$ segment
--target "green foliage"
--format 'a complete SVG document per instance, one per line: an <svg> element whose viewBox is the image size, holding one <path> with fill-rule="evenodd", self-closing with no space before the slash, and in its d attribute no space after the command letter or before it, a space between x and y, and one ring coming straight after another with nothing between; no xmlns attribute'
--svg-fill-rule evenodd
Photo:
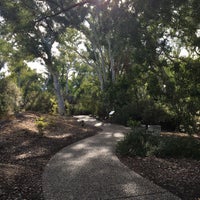
<svg viewBox="0 0 200 200"><path fill-rule="evenodd" d="M71 104L67 101L65 101L65 103L66 111L67 115L74 115L75 109L73 104ZM77 110L77 112L78 112L78 111Z"/></svg>
<svg viewBox="0 0 200 200"><path fill-rule="evenodd" d="M77 75L77 76L74 80L74 98L76 103L73 108L74 113L77 114L92 114L97 115L99 111L102 112L102 107L100 99L101 95L96 80L91 79L93 78L90 73L92 73L90 71L86 72L82 71L81 73Z"/></svg>
<svg viewBox="0 0 200 200"><path fill-rule="evenodd" d="M125 136L123 140L118 142L116 149L117 152L122 155L135 156L143 156L141 157L150 156L155 156L164 158L168 157L179 158L190 158L199 160L200 158L200 142L198 139L190 137L186 137L164 136L155 136L148 134L147 134L141 130L134 129L134 130Z"/></svg>
<svg viewBox="0 0 200 200"><path fill-rule="evenodd" d="M44 117L42 117L38 118L35 122L37 127L40 134L43 134L45 129L48 125L48 122L45 121Z"/></svg>
<svg viewBox="0 0 200 200"><path fill-rule="evenodd" d="M161 137L159 140L158 146L156 150L155 152L154 150L154 155L156 155L158 157L168 157L183 158L187 158L200 159L200 142L199 140L194 138L180 137Z"/></svg>
<svg viewBox="0 0 200 200"><path fill-rule="evenodd" d="M112 118L112 122L118 123L120 124L127 125L127 121L131 118L132 118L133 112L132 108L134 107L130 104L127 105L125 105L120 108L116 109L116 111L113 116Z"/></svg>
<svg viewBox="0 0 200 200"><path fill-rule="evenodd" d="M46 91L42 92L41 91L39 92L32 92L30 101L28 102L26 106L26 110L35 111L37 111L43 113L48 113L56 111L56 103L54 100L52 103L52 94Z"/></svg>
<svg viewBox="0 0 200 200"><path fill-rule="evenodd" d="M120 153L121 155L138 156L146 156L146 152L147 152L145 145L147 141L147 135L146 135L140 130L132 130L132 132L127 134L122 141L119 141L116 148L117 153Z"/></svg>
<svg viewBox="0 0 200 200"><path fill-rule="evenodd" d="M79 6L79 9L71 9L66 12L60 12L75 1L66 1L62 3L44 0L43 3L30 0L25 4L21 1L4 0L0 1L0 14L3 18L0 29L1 38L0 43L1 50L0 57L0 68L7 63L11 72L11 77L21 90L24 107L28 109L45 112L64 113L64 107L62 99L62 92L65 96L67 113L72 114L93 114L102 117L108 117L108 113L112 110L116 111L111 120L126 125L129 118L147 124L161 124L164 129L185 131L190 134L198 131L198 124L200 108L200 66L199 51L200 47L199 26L199 5L198 0L182 1L157 1L153 0L127 1L113 1L97 3L92 2L92 6ZM60 100L59 109L54 97L52 79L48 84L46 92L41 92L43 78L30 70L25 69L24 60L32 60L39 57L43 60L49 72L53 77L57 100ZM1 112L8 112L7 97L1 93ZM59 57L52 55L52 48L56 41L60 44L58 46L60 53ZM181 49L187 49L189 56L181 56ZM87 51L79 48L84 41ZM69 96L73 98L73 102L68 101ZM88 24L83 23L85 16ZM44 24L42 30L40 24Z"/></svg>
<svg viewBox="0 0 200 200"><path fill-rule="evenodd" d="M15 83L6 78L2 78L4 79L0 79L0 117L3 117L4 115L8 115L19 111L21 103L21 92L20 90Z"/></svg>
<svg viewBox="0 0 200 200"><path fill-rule="evenodd" d="M115 113L112 119L115 122L126 125L129 123L130 118L134 121L139 121L144 124L159 124L163 125L164 128L168 128L164 125L167 125L170 129L170 124L173 128L174 130L176 125L173 125L174 122L173 113L169 113L164 107L164 106L159 105L155 102L147 99L148 100L144 100L132 101L132 102L117 108Z"/></svg>
<svg viewBox="0 0 200 200"><path fill-rule="evenodd" d="M140 121L136 121L136 120L129 119L127 123L127 126L131 127L132 129L137 127L141 126L141 122Z"/></svg>
<svg viewBox="0 0 200 200"><path fill-rule="evenodd" d="M58 112L58 105L56 99L52 97L51 99L50 97L50 101L51 105L50 103L49 108L50 109L51 109L51 113L53 114L57 114ZM51 107L51 108L50 108L50 107Z"/></svg>
<svg viewBox="0 0 200 200"><path fill-rule="evenodd" d="M148 124L159 124L163 122L168 118L168 114L167 113L162 106L158 105L151 101L147 101L142 111L141 112L141 116L143 123Z"/></svg>

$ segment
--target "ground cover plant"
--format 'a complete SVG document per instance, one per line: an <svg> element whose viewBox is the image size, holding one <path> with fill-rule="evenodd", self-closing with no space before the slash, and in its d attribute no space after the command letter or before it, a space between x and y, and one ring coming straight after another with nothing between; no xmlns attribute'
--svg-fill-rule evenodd
<svg viewBox="0 0 200 200"><path fill-rule="evenodd" d="M191 137L183 137L173 136L163 135L157 136L149 134L146 134L144 131L140 130L133 130L133 131L126 135L124 139L117 144L117 152L121 154L121 155L136 156L154 156L164 158L170 157L175 158L190 158L200 160L200 140L190 136Z"/></svg>
<svg viewBox="0 0 200 200"><path fill-rule="evenodd" d="M123 163L136 172L164 188L181 197L181 199L190 200L195 200L200 198L200 138L198 135L192 136L182 133L162 132L160 136L156 136L152 135L146 133L140 130L134 130L125 136L123 140L118 142L116 149L117 154L119 158Z"/></svg>

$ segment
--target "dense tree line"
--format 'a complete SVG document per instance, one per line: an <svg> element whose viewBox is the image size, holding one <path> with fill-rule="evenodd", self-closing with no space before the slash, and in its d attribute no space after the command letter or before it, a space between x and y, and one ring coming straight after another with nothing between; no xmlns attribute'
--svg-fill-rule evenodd
<svg viewBox="0 0 200 200"><path fill-rule="evenodd" d="M2 0L0 4L1 25L0 40L1 50L0 61L1 67L7 65L11 74L9 78L22 90L22 108L49 111L54 111L58 110L59 114L90 113L106 118L111 110L116 110L112 120L125 124L129 119L141 121L146 124L161 124L164 129L181 129L190 133L198 131L200 100L200 23L200 6L197 0L163 0L159 1L153 0L130 0L84 1L77 3L76 1L48 0L41 1L35 0L22 1ZM38 58L42 59L48 72L46 78L27 68L25 61L30 61ZM56 56L52 51L56 43L59 52ZM183 55L183 51L188 53Z"/></svg>

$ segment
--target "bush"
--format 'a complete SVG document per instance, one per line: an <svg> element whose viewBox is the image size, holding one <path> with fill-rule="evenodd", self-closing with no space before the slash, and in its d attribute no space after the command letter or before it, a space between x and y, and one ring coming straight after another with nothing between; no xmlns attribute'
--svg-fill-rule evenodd
<svg viewBox="0 0 200 200"><path fill-rule="evenodd" d="M160 124L164 125L163 127L167 129L168 127L165 126L166 122L170 122L166 125L168 126L172 124L168 124L175 121L171 120L173 116L172 116L168 113L165 110L162 106L156 104L154 101L150 100L142 100L138 102L139 103L133 102L129 103L115 109L116 112L115 113L113 117L113 122L118 123L125 125L127 125L127 122L128 124L130 119L132 119L134 121L140 121L144 124ZM174 130L175 125L173 125L172 129Z"/></svg>
<svg viewBox="0 0 200 200"><path fill-rule="evenodd" d="M200 159L200 141L194 138L189 137L171 137L167 136L169 137L161 137L159 141L159 145L157 149L154 153L157 157L166 157L183 158L187 158Z"/></svg>
<svg viewBox="0 0 200 200"><path fill-rule="evenodd" d="M36 122L35 122L39 133L42 134L43 134L43 133L45 129L48 125L48 123L43 119L45 118L41 117L37 119Z"/></svg>
<svg viewBox="0 0 200 200"><path fill-rule="evenodd" d="M141 113L137 111L140 110L134 103L130 103L128 104L121 106L123 107L118 107L115 109L114 110L116 111L114 115L113 116L112 120L114 123L118 123L123 125L127 125L127 123L130 119L137 120L137 121L141 119L138 113Z"/></svg>
<svg viewBox="0 0 200 200"><path fill-rule="evenodd" d="M118 142L117 145L117 149L116 147L117 153L118 153L122 155L137 156L146 156L146 149L145 145L147 141L147 135L146 135L141 131L137 131L133 130L133 131L126 135L123 140Z"/></svg>
<svg viewBox="0 0 200 200"><path fill-rule="evenodd" d="M21 100L21 92L19 88L18 88L16 84L8 79L4 78L5 79L0 79L0 117L11 114L14 112L18 112L20 108Z"/></svg>
<svg viewBox="0 0 200 200"><path fill-rule="evenodd" d="M126 135L122 141L118 142L116 149L117 153L122 154L120 155L138 156L142 156L142 157L155 155L154 156L165 158L167 157L180 158L185 158L200 159L200 141L197 139L190 137L185 137L163 136L154 136L146 133L140 130L135 129L133 131Z"/></svg>
<svg viewBox="0 0 200 200"><path fill-rule="evenodd" d="M145 124L159 124L163 121L164 121L167 116L166 115L166 114L162 108L155 105L147 105L147 108L146 106L142 113L142 119Z"/></svg>
<svg viewBox="0 0 200 200"><path fill-rule="evenodd" d="M129 119L127 123L127 126L131 127L133 129L137 127L140 127L141 126L141 122L139 121Z"/></svg>
<svg viewBox="0 0 200 200"><path fill-rule="evenodd" d="M56 102L50 93L45 91L46 92L40 92L38 95L38 92L34 93L32 93L32 97L30 97L29 101L26 106L26 110L34 111L43 113L47 113L51 112L56 113L56 107L57 103Z"/></svg>

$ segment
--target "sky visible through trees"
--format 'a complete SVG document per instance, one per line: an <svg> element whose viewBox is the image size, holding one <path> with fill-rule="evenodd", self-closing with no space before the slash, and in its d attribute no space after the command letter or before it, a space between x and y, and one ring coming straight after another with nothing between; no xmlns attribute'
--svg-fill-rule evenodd
<svg viewBox="0 0 200 200"><path fill-rule="evenodd" d="M0 97L1 116L8 112L15 112L22 109L29 110L37 110L45 112L57 112L61 115L69 114L90 113L105 118L111 110L115 110L113 121L125 124L131 119L147 124L160 124L163 128L184 131L191 133L199 131L200 99L200 68L199 64L200 46L200 11L200 6L198 0L163 0L159 1L153 0L115 0L100 1L96 0L80 1L46 0L42 1L36 0L21 1L4 0L0 1L0 50L0 66L2 70L6 65L10 74L7 77L1 69L1 81L6 80L8 84L0 87L10 88L7 86L14 84L19 88L14 97L20 101L9 109L5 95ZM41 60L46 71L45 76L30 68L26 63L32 63L37 60ZM37 63L39 70L43 68Z"/></svg>

